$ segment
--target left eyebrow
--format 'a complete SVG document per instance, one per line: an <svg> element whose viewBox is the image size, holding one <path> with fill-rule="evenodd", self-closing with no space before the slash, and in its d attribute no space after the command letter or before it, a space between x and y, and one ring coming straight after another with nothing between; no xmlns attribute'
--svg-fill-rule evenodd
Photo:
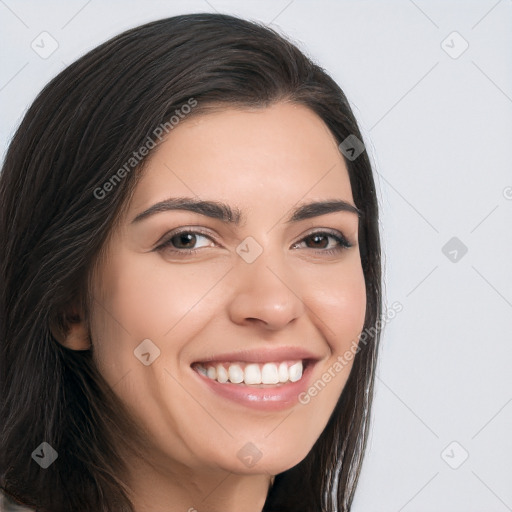
<svg viewBox="0 0 512 512"><path fill-rule="evenodd" d="M291 223L331 213L342 211L356 214L358 217L362 217L362 212L355 206L343 200L331 200L327 201L317 201L304 204L295 209L290 217L286 221L286 223Z"/></svg>
<svg viewBox="0 0 512 512"><path fill-rule="evenodd" d="M158 213L175 210L184 210L189 211L225 222L239 225L243 217L239 208L232 208L227 204L221 202L215 201L198 200L193 198L171 198L155 204L137 215L132 221L134 224ZM297 222L318 216L341 211L352 213L361 218L362 212L355 206L346 201L339 199L335 200L321 201L316 201L300 205L292 213L285 222L290 223Z"/></svg>

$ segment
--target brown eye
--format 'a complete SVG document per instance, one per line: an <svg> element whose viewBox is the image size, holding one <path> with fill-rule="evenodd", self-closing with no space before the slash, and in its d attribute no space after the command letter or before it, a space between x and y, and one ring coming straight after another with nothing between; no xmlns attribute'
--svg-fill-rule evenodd
<svg viewBox="0 0 512 512"><path fill-rule="evenodd" d="M215 243L211 237L198 231L190 230L185 230L172 234L154 250L159 251L165 251L173 253L186 255L194 253L202 248L212 247Z"/></svg>
<svg viewBox="0 0 512 512"><path fill-rule="evenodd" d="M193 248L197 240L197 238L195 234L188 232L184 232L173 236L168 242L172 244L174 247L188 249Z"/></svg>
<svg viewBox="0 0 512 512"><path fill-rule="evenodd" d="M307 237L305 240L309 240L311 242L309 246L307 247L316 248L326 248L329 244L328 236L324 235L315 234Z"/></svg>
<svg viewBox="0 0 512 512"><path fill-rule="evenodd" d="M312 233L305 237L298 243L294 244L293 248L301 248L300 246L305 243L306 249L312 249L316 250L321 254L325 254L329 255L334 254L348 248L352 247L352 245L340 232L318 231L319 232Z"/></svg>

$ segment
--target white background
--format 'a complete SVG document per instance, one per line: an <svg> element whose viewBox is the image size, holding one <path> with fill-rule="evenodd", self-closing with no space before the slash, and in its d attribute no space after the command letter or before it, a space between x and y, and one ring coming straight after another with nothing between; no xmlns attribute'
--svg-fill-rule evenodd
<svg viewBox="0 0 512 512"><path fill-rule="evenodd" d="M512 511L512 268L512 0L451 1L401 0L385 1L180 1L37 1L0 0L0 25L2 35L0 93L0 150L3 154L25 110L43 86L65 66L95 46L126 29L153 20L182 13L219 11L265 22L289 36L336 79L349 97L364 133L366 145L376 169L385 257L385 303L401 302L404 310L385 326L369 447L353 512L474 511L499 512ZM59 44L55 52L44 60L31 48L31 44L51 50L52 38ZM468 248L465 256L456 246L441 250L453 236Z"/></svg>

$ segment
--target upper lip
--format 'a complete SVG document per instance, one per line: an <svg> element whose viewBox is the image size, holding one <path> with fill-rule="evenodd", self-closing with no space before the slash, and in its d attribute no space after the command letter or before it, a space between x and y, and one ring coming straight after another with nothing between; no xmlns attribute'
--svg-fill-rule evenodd
<svg viewBox="0 0 512 512"><path fill-rule="evenodd" d="M235 352L219 354L195 361L195 363L218 362L245 362L254 363L277 362L292 360L318 360L322 358L303 348L295 347L270 347L268 348L248 349Z"/></svg>

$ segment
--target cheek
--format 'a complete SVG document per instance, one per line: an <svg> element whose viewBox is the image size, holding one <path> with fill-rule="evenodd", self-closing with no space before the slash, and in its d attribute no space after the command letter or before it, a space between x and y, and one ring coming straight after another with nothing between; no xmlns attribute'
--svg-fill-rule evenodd
<svg viewBox="0 0 512 512"><path fill-rule="evenodd" d="M366 291L364 275L359 260L354 258L354 261L349 261L344 265L326 272L309 275L308 280L313 279L314 284L311 288L310 297L308 301L313 314L312 318L316 317L318 327L324 335L333 353L343 352L356 343L364 325L366 310Z"/></svg>
<svg viewBox="0 0 512 512"><path fill-rule="evenodd" d="M366 292L364 278L361 271L361 275L354 275L347 279L343 279L342 287L338 295L334 295L336 299L336 303L331 305L329 318L332 318L333 330L336 334L332 344L336 353L343 352L357 344L359 337L363 328L366 312Z"/></svg>
<svg viewBox="0 0 512 512"><path fill-rule="evenodd" d="M215 306L204 299L208 293L229 269L229 265L224 262L205 263L200 265L171 264L155 257L153 262L147 254L116 254L115 264L106 265L97 281L100 285L94 298L92 326L96 360L111 382L122 377L123 373L138 363L134 356L134 351L143 340L151 339L161 351L161 355L172 365L177 358L186 338L180 334L185 327L190 337L201 326L196 317L199 309L202 315L211 316L213 312L207 310ZM172 338L172 351L169 351L169 342ZM185 321L193 317L195 322Z"/></svg>
<svg viewBox="0 0 512 512"><path fill-rule="evenodd" d="M317 379L300 399L303 405L314 407L319 418L326 419L330 416L344 388L352 368L355 355L357 351L359 337L364 326L366 311L366 291L364 275L358 259L354 261L324 275L316 275L316 284L309 299L311 317L326 341L330 350L329 356L318 365Z"/></svg>

